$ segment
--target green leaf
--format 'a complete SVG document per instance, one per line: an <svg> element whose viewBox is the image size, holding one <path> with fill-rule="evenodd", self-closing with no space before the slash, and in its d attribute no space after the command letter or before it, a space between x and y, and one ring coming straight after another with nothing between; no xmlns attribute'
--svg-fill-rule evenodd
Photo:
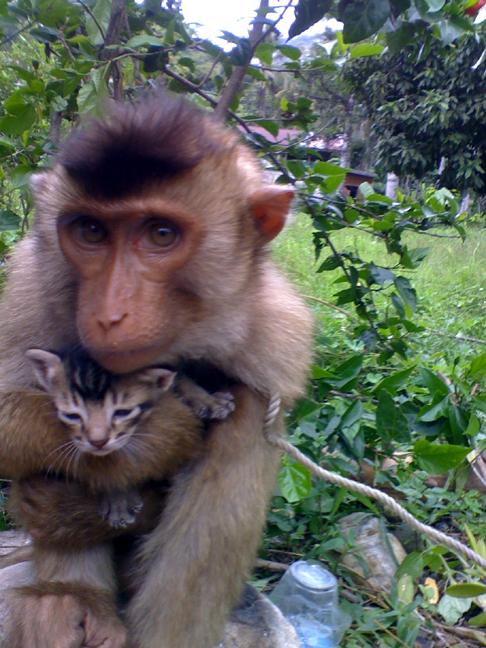
<svg viewBox="0 0 486 648"><path fill-rule="evenodd" d="M425 259L428 254L430 248L416 248L412 250L409 250L405 247L400 259L401 265L408 269L413 269L417 268L420 263Z"/></svg>
<svg viewBox="0 0 486 648"><path fill-rule="evenodd" d="M105 80L106 66L96 69L91 73L91 80L87 81L81 88L78 94L78 109L81 114L90 113L96 113L98 109L102 104L107 95L107 90Z"/></svg>
<svg viewBox="0 0 486 648"><path fill-rule="evenodd" d="M389 17L391 12L389 0L341 0L338 9L338 18L344 23L343 32L344 41L347 43L352 43L360 41L373 35L381 28Z"/></svg>
<svg viewBox="0 0 486 648"><path fill-rule="evenodd" d="M419 439L414 446L414 456L421 468L430 474L436 474L446 472L456 467L463 462L470 450L471 449L461 446L432 443L425 439Z"/></svg>
<svg viewBox="0 0 486 648"><path fill-rule="evenodd" d="M104 36L106 34L110 19L111 14L112 0L98 0L92 9L92 17L90 14L86 18L86 28L87 34L92 44L96 46L101 46L104 42Z"/></svg>
<svg viewBox="0 0 486 648"><path fill-rule="evenodd" d="M416 27L414 23L404 22L395 31L387 32L386 37L387 44L391 53L394 54L398 52L407 45L412 42L415 37L415 31Z"/></svg>
<svg viewBox="0 0 486 648"><path fill-rule="evenodd" d="M337 175L333 176L328 176L321 184L321 189L325 194L330 194L336 191L342 184L345 176L340 176Z"/></svg>
<svg viewBox="0 0 486 648"><path fill-rule="evenodd" d="M405 575L409 575L412 579L417 580L421 576L424 569L424 562L422 554L416 551L414 551L405 557L403 561L400 564L395 574L395 578L400 578Z"/></svg>
<svg viewBox="0 0 486 648"><path fill-rule="evenodd" d="M385 49L383 45L376 43L372 43L366 42L353 46L350 50L350 57L351 59L367 57L371 56L375 56L381 54Z"/></svg>
<svg viewBox="0 0 486 648"><path fill-rule="evenodd" d="M332 176L336 175L344 177L346 175L347 169L338 165L323 161L315 162L314 169L314 173L325 176Z"/></svg>
<svg viewBox="0 0 486 648"><path fill-rule="evenodd" d="M426 386L432 396L439 395L443 397L447 396L449 393L449 388L444 381L440 379L437 375L428 369L423 367L419 369L420 382Z"/></svg>
<svg viewBox="0 0 486 648"><path fill-rule="evenodd" d="M311 378L314 379L332 379L334 378L334 374L328 370L321 367L317 365L312 365L311 368Z"/></svg>
<svg viewBox="0 0 486 648"><path fill-rule="evenodd" d="M334 372L335 378L331 381L329 380L325 381L331 383L334 387L342 388L356 378L360 373L363 362L363 355L357 355L350 358L335 369Z"/></svg>
<svg viewBox="0 0 486 648"><path fill-rule="evenodd" d="M296 47L288 45L281 45L277 47L281 53L288 58L295 61L300 58L302 53L300 49Z"/></svg>
<svg viewBox="0 0 486 648"><path fill-rule="evenodd" d="M393 398L388 391L382 390L378 393L378 403L376 411L376 426L377 432L382 439L386 441L394 440L400 442L407 442L410 438L410 433L408 419L395 402Z"/></svg>
<svg viewBox="0 0 486 648"><path fill-rule="evenodd" d="M411 286L410 281L406 278L402 276L397 276L394 282L396 289L404 303L410 307L413 312L416 310L417 303L417 299L415 289Z"/></svg>
<svg viewBox="0 0 486 648"><path fill-rule="evenodd" d="M472 414L471 415L469 419L468 425L465 431L465 435L474 437L477 433L478 434L481 428L481 424L479 419L476 415Z"/></svg>
<svg viewBox="0 0 486 648"><path fill-rule="evenodd" d="M475 380L482 380L486 375L486 351L473 359L470 365L468 374Z"/></svg>
<svg viewBox="0 0 486 648"><path fill-rule="evenodd" d="M127 43L127 47L134 49L151 46L158 47L164 47L165 43L162 39L154 36L144 34L142 35L137 35L131 38Z"/></svg>
<svg viewBox="0 0 486 648"><path fill-rule="evenodd" d="M8 115L0 119L0 131L9 135L21 135L24 131L29 130L35 121L36 117L35 107L29 104L24 104L22 108L17 108L15 115Z"/></svg>
<svg viewBox="0 0 486 648"><path fill-rule="evenodd" d="M275 50L275 46L271 43L260 43L257 47L255 51L255 57L259 59L264 65L271 65L273 60L273 54Z"/></svg>
<svg viewBox="0 0 486 648"><path fill-rule="evenodd" d="M325 271L331 271L335 269L340 266L340 260L338 255L332 255L327 257L319 267L317 271L319 273Z"/></svg>
<svg viewBox="0 0 486 648"><path fill-rule="evenodd" d="M270 120L260 119L262 120L258 120L257 124L266 130L270 133L275 137L277 137L279 132L279 126L276 121Z"/></svg>
<svg viewBox="0 0 486 648"><path fill-rule="evenodd" d="M394 273L389 270L389 269L376 266L374 263L370 263L368 267L371 277L376 284L382 285L388 282L392 282L395 277Z"/></svg>
<svg viewBox="0 0 486 648"><path fill-rule="evenodd" d="M451 436L447 438L454 443L459 443L463 442L467 427L467 416L465 412L461 407L454 405L449 401L448 412L449 423L451 431Z"/></svg>
<svg viewBox="0 0 486 648"><path fill-rule="evenodd" d="M295 8L295 19L289 30L289 39L300 34L317 22L322 19L332 4L331 0L299 0L297 5Z"/></svg>
<svg viewBox="0 0 486 648"><path fill-rule="evenodd" d="M303 162L299 160L288 160L286 164L289 171L293 174L295 178L301 178L305 176L306 172L306 168Z"/></svg>
<svg viewBox="0 0 486 648"><path fill-rule="evenodd" d="M479 583L461 583L452 585L445 591L446 595L457 598L474 598L486 594L486 585Z"/></svg>
<svg viewBox="0 0 486 648"><path fill-rule="evenodd" d="M468 611L472 604L472 599L466 599L462 600L456 597L451 597L445 594L441 599L437 607L437 610L447 623L453 625L457 623L464 613Z"/></svg>
<svg viewBox="0 0 486 648"><path fill-rule="evenodd" d="M250 66L248 66L246 70L246 74L251 77L257 80L262 81L267 81L267 79L265 75L261 70L256 67Z"/></svg>
<svg viewBox="0 0 486 648"><path fill-rule="evenodd" d="M358 399L349 406L343 415L341 421L341 428L345 428L350 427L360 420L362 418L364 410L362 403Z"/></svg>
<svg viewBox="0 0 486 648"><path fill-rule="evenodd" d="M278 477L278 483L282 496L290 503L297 503L310 494L312 483L311 478L311 474L308 469L288 458L284 456L283 464Z"/></svg>
<svg viewBox="0 0 486 648"><path fill-rule="evenodd" d="M486 626L486 611L478 614L468 619L468 624L473 627L481 627Z"/></svg>
<svg viewBox="0 0 486 648"><path fill-rule="evenodd" d="M0 210L0 231L8 231L17 230L20 226L20 217L15 213L8 209Z"/></svg>
<svg viewBox="0 0 486 648"><path fill-rule="evenodd" d="M0 136L0 155L4 155L9 154L15 151L16 148L14 143L8 138L6 137Z"/></svg>
<svg viewBox="0 0 486 648"><path fill-rule="evenodd" d="M374 393L378 393L382 390L388 391L390 394L394 395L401 387L407 383L409 378L411 374L414 370L415 366L414 366L398 371L386 377L379 382L372 390Z"/></svg>
<svg viewBox="0 0 486 648"><path fill-rule="evenodd" d="M43 27L37 27L30 30L30 33L34 38L42 43L51 43L58 42L59 38L59 33L57 30L42 26Z"/></svg>
<svg viewBox="0 0 486 648"><path fill-rule="evenodd" d="M449 397L447 396L443 398L439 395L438 397L433 399L431 403L429 403L422 408L418 413L418 420L424 422L432 422L437 420L446 415L448 411L449 401Z"/></svg>

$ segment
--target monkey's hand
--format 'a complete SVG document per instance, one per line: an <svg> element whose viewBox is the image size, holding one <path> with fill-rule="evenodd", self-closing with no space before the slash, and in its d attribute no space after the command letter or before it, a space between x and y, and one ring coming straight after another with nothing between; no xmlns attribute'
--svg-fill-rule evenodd
<svg viewBox="0 0 486 648"><path fill-rule="evenodd" d="M67 584L53 582L18 588L10 591L7 599L8 617L6 630L7 644L9 648L126 648L127 640L125 628L117 617L111 595L103 591Z"/></svg>
<svg viewBox="0 0 486 648"><path fill-rule="evenodd" d="M111 539L120 534L120 530L115 529L101 517L99 498L92 495L80 484L68 482L42 476L38 476L12 483L9 501L9 511L16 522L20 524L30 533L37 544L45 546L60 546L65 549L84 547L89 547Z"/></svg>

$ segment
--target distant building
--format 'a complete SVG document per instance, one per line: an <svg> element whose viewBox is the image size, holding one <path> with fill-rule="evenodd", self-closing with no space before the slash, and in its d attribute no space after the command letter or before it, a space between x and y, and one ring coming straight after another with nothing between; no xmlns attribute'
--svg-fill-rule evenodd
<svg viewBox="0 0 486 648"><path fill-rule="evenodd" d="M324 138L311 133L305 133L297 128L280 128L276 136L258 124L247 124L252 134L263 138L274 145L278 145L287 150L286 154L289 159L317 159L326 161L335 156L341 157L347 148L347 141L345 135L338 135L332 138ZM356 197L359 185L365 182L373 182L374 174L364 171L351 168L345 177L342 189L343 193ZM238 130L245 132L241 125Z"/></svg>

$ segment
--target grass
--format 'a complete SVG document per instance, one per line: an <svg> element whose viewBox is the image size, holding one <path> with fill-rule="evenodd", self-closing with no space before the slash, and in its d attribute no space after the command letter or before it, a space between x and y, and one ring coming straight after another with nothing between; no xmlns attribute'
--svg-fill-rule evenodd
<svg viewBox="0 0 486 648"><path fill-rule="evenodd" d="M419 308L415 318L430 331L424 337L424 346L435 348L443 347L445 340L451 340L451 346L463 352L464 343L456 342L447 336L460 334L486 339L484 314L486 310L486 230L479 227L471 227L464 242L459 239L438 238L422 234L410 233L406 235L406 243L411 248L428 248L427 257L416 271L399 271L410 278L418 294ZM309 219L303 214L297 214L296 218L274 243L274 258L309 300L316 314L319 332L323 335L324 342L335 344L334 335L346 331L350 318L326 304L316 300L333 303L333 296L343 285L333 283L340 275L338 270L319 274L315 271L328 253L324 252L321 260L316 263L312 239L312 227ZM338 250L358 252L362 258L378 265L393 263L396 256L388 256L382 241L353 229L333 232L333 240ZM344 309L352 317L352 306L347 304ZM451 236L451 230L439 232Z"/></svg>

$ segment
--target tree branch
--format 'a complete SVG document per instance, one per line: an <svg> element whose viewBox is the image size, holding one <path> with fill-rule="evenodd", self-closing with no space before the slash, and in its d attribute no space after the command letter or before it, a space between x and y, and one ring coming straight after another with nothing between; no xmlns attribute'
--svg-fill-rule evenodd
<svg viewBox="0 0 486 648"><path fill-rule="evenodd" d="M267 13L269 6L269 0L260 0L260 5L252 28L249 34L250 50L247 63L242 66L235 66L229 80L224 88L214 112L217 119L224 120L228 113L229 107L240 89L254 53L258 45L272 32L287 10L291 5L291 1L285 6L276 20L271 23L268 29L264 31L263 26L263 16Z"/></svg>
<svg viewBox="0 0 486 648"><path fill-rule="evenodd" d="M125 0L113 0L111 4L111 10L110 19L104 43L104 47L101 58L107 61L111 61L109 69L109 77L111 77L113 84L113 95L116 100L121 100L123 95L123 81L118 62L114 60L119 53L115 50L107 48L119 42L123 31L127 24L126 8L126 4Z"/></svg>

